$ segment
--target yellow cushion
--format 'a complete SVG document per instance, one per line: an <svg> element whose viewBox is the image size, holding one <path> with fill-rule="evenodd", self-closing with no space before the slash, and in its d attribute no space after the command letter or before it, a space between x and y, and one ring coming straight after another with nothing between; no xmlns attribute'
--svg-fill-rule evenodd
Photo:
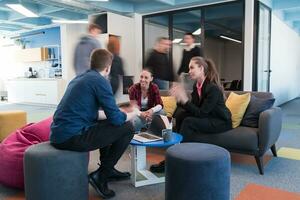
<svg viewBox="0 0 300 200"><path fill-rule="evenodd" d="M25 125L26 125L27 121L26 116L26 112L24 111L19 111L15 110L17 111L1 111L0 114L0 141L1 141L7 137L10 133L14 131L18 128L20 128Z"/></svg>
<svg viewBox="0 0 300 200"><path fill-rule="evenodd" d="M250 101L251 94L250 93L246 93L241 95L239 95L233 92L231 92L226 102L226 105L229 110L230 110L232 117L232 127L235 128L239 126L241 122L248 105Z"/></svg>
<svg viewBox="0 0 300 200"><path fill-rule="evenodd" d="M165 111L168 117L172 117L173 114L176 108L176 101L175 97L171 96L162 96L161 98L163 102L164 111Z"/></svg>

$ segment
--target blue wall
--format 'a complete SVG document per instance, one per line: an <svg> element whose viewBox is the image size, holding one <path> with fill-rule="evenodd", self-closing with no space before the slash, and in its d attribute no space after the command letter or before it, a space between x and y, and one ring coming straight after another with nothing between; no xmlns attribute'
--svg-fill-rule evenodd
<svg viewBox="0 0 300 200"><path fill-rule="evenodd" d="M31 48L42 47L50 45L59 45L59 47L61 43L60 32L60 27L54 27L52 28L44 29L28 32L21 34L21 39L26 41L26 48ZM43 32L44 32L44 34L30 35L32 34L39 33Z"/></svg>

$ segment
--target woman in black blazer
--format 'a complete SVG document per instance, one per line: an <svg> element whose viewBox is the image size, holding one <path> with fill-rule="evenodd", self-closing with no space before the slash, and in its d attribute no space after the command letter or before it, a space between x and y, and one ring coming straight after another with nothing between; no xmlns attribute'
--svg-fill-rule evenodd
<svg viewBox="0 0 300 200"><path fill-rule="evenodd" d="M189 74L192 80L196 81L193 88L191 101L188 96L182 85L176 84L171 90L171 95L175 97L178 104L178 107L174 116L176 120L176 131L183 135L183 142L191 142L196 141L195 139L198 133L209 133L213 134L223 132L232 129L231 113L225 105L224 98L223 89L220 83L219 75L213 62L210 60L205 59L201 57L193 57L190 62L189 67ZM152 165L150 169L153 172L164 172L164 161L156 165Z"/></svg>
<svg viewBox="0 0 300 200"><path fill-rule="evenodd" d="M225 105L223 90L220 82L219 75L214 64L211 60L205 59L201 57L192 57L189 67L189 74L192 80L196 81L193 88L191 101L189 101L188 96L181 85L176 86L171 89L171 93L176 99L179 106L174 116L176 119L176 131L183 135L183 142L192 142L198 132L205 133L218 133L226 131L232 128L231 114L229 110Z"/></svg>

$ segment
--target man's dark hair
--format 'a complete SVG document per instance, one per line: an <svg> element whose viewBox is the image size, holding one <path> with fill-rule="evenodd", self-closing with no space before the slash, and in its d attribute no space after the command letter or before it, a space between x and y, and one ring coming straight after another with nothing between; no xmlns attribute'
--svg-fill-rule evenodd
<svg viewBox="0 0 300 200"><path fill-rule="evenodd" d="M91 56L91 60L90 65L91 65L91 69L94 69L98 71L103 71L106 67L111 66L112 62L113 56L110 52L104 49L96 49L92 52Z"/></svg>
<svg viewBox="0 0 300 200"><path fill-rule="evenodd" d="M92 29L97 29L102 30L102 29L99 25L94 23L90 23L88 27L88 29L89 33Z"/></svg>
<svg viewBox="0 0 300 200"><path fill-rule="evenodd" d="M158 38L157 38L156 42L158 43L162 41L163 40L169 40L169 38L165 37L160 37Z"/></svg>
<svg viewBox="0 0 300 200"><path fill-rule="evenodd" d="M188 32L183 35L186 35L191 36L194 40L195 38L195 36L190 32Z"/></svg>

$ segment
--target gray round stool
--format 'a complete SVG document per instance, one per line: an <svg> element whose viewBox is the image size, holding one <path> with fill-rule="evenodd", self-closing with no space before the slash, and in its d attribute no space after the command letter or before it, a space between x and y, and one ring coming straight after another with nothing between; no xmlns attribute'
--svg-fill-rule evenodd
<svg viewBox="0 0 300 200"><path fill-rule="evenodd" d="M60 150L56 149L48 142L44 142L30 147L25 151L24 164L25 192L26 200L88 200L88 152L80 152Z"/></svg>
<svg viewBox="0 0 300 200"><path fill-rule="evenodd" d="M169 148L166 153L166 175L165 192L166 200L230 200L230 170L231 172L230 156L229 152L223 148L215 145L200 143L180 143L182 144L175 145Z"/></svg>

